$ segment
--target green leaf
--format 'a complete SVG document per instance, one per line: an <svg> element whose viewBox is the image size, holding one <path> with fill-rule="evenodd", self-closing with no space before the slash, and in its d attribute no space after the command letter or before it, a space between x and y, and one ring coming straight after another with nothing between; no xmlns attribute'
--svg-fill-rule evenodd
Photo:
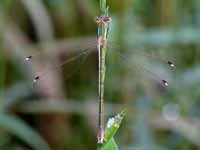
<svg viewBox="0 0 200 150"><path fill-rule="evenodd" d="M112 147L115 148L113 147L117 148L113 150L115 150L118 149L116 144L114 140L114 136L119 128L123 119L126 114L126 110L123 110L119 115L118 113L115 117L109 118L109 119L107 123L107 126L105 130L104 141L102 145L100 146L100 150L111 150L109 149L104 149L108 147Z"/></svg>
<svg viewBox="0 0 200 150"><path fill-rule="evenodd" d="M5 113L0 113L0 127L15 135L28 144L35 150L50 150L49 146L48 145L41 137L38 133L28 126L27 127L26 123L19 119L14 116L9 115Z"/></svg>
<svg viewBox="0 0 200 150"><path fill-rule="evenodd" d="M101 150L118 150L118 147L114 139L115 138L112 138L108 141L110 142L106 142L108 143L103 147L102 146Z"/></svg>
<svg viewBox="0 0 200 150"><path fill-rule="evenodd" d="M121 122L123 119L126 113L126 110L124 110L119 114L118 114L114 117L110 118L107 123L107 128L106 126L104 141L106 142L110 140L116 133L120 126Z"/></svg>

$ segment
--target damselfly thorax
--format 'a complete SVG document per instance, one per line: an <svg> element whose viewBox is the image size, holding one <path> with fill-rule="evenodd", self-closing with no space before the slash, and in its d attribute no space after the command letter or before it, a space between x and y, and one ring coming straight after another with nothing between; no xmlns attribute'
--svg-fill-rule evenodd
<svg viewBox="0 0 200 150"><path fill-rule="evenodd" d="M123 51L121 45L116 43L116 42L111 41L107 40L109 41L103 41L107 43L106 44L108 50L107 62L109 62L109 57L112 56L118 57L119 62L116 63L121 64L119 63L123 64L130 70L136 70L141 73L145 74L149 77L153 79L162 85L167 86L169 84L167 80L157 72L156 72L150 67L148 67L148 64L154 63L159 64L166 66L166 68L170 70L175 68L175 64L171 61L166 59L158 54L157 56L155 52L149 50L149 52L145 51L145 49L135 49L133 48L128 50L123 48ZM70 52L72 54L69 54L67 58L62 58L60 64L53 66L45 68L44 68L42 72L35 72L35 76L33 80L34 84L45 78L49 71L56 70L60 69L67 64L72 63L77 63L78 65L83 64L87 56L93 52L97 51L97 46L99 42L98 40L94 41L91 41L87 48L83 49L80 49L81 45L74 48L74 54L72 49ZM37 52L35 53L30 55L24 58L25 64L26 62L29 66L35 63L36 60L40 58L41 52ZM72 72L78 68L73 68ZM66 49L66 53L67 55L67 51Z"/></svg>

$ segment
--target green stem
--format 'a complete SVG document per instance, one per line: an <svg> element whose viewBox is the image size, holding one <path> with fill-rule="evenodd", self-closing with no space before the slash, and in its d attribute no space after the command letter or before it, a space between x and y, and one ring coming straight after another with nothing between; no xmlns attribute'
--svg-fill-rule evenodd
<svg viewBox="0 0 200 150"><path fill-rule="evenodd" d="M105 14L106 6L106 0L100 0L100 4L101 16L104 12Z"/></svg>

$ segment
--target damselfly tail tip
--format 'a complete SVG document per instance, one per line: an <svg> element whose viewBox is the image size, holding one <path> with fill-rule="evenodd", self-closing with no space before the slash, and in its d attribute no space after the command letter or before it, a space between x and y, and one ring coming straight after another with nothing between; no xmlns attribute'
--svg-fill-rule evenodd
<svg viewBox="0 0 200 150"><path fill-rule="evenodd" d="M100 126L98 127L98 131L97 138L98 144L102 144L104 139L104 130L102 126Z"/></svg>
<svg viewBox="0 0 200 150"><path fill-rule="evenodd" d="M34 83L38 83L36 82L41 78L38 76L36 76L33 81Z"/></svg>
<svg viewBox="0 0 200 150"><path fill-rule="evenodd" d="M171 68L175 68L175 64L173 62L169 61L167 62L168 64Z"/></svg>
<svg viewBox="0 0 200 150"><path fill-rule="evenodd" d="M103 143L104 135L103 131L102 131L98 133L98 137L97 140L98 144L102 144Z"/></svg>
<svg viewBox="0 0 200 150"><path fill-rule="evenodd" d="M162 84L166 86L169 86L169 84L166 80L162 80Z"/></svg>

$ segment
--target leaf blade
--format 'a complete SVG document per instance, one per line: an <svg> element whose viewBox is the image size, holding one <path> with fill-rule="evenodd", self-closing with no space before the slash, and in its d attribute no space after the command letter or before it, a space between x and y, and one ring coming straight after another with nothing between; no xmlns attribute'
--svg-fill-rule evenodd
<svg viewBox="0 0 200 150"><path fill-rule="evenodd" d="M0 113L0 127L14 134L29 145L30 146L36 150L50 150L50 147L48 145L41 137L38 133L28 126L27 127L26 123L19 119L14 116L9 115L5 113Z"/></svg>
<svg viewBox="0 0 200 150"><path fill-rule="evenodd" d="M102 149L99 150L119 150L117 145L114 139L115 138L112 138L108 141L110 142L106 142L108 143L104 146L100 148Z"/></svg>
<svg viewBox="0 0 200 150"><path fill-rule="evenodd" d="M127 111L126 110L122 110L124 111L120 111L122 112L118 114L114 117L113 117L108 120L107 125L105 130L104 141L102 145L100 146L100 150L111 150L107 148L113 148L113 150L118 150L117 144L115 142L114 137L120 126L122 121L123 120L125 116Z"/></svg>

